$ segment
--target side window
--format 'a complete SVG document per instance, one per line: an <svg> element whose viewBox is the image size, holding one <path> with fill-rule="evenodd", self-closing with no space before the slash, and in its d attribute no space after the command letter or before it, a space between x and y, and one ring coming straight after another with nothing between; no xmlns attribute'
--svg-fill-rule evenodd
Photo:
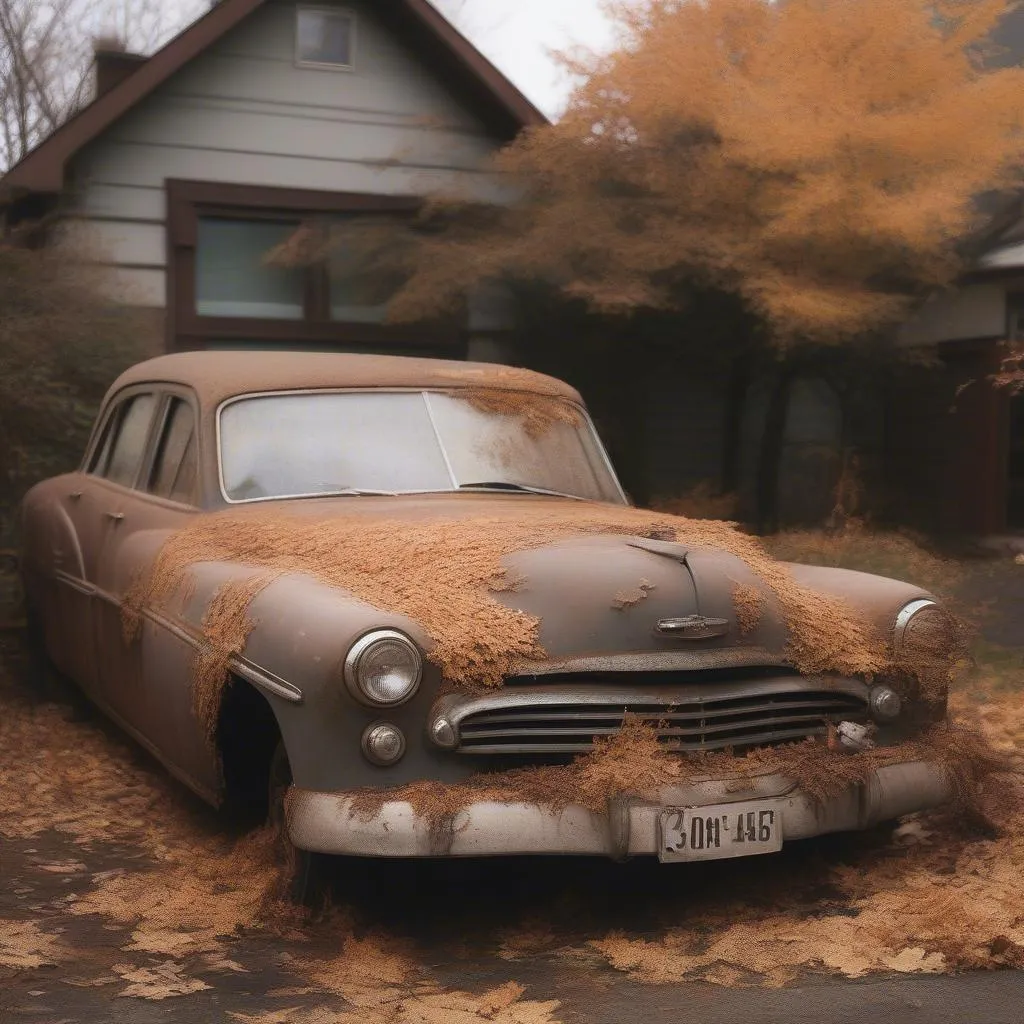
<svg viewBox="0 0 1024 1024"><path fill-rule="evenodd" d="M170 403L152 472L148 489L153 495L192 505L196 501L197 465L197 451L195 421L194 413L189 403L179 398L172 398Z"/></svg>
<svg viewBox="0 0 1024 1024"><path fill-rule="evenodd" d="M157 397L152 394L142 394L131 397L118 406L108 422L102 443L89 471L124 486L134 486L145 450Z"/></svg>

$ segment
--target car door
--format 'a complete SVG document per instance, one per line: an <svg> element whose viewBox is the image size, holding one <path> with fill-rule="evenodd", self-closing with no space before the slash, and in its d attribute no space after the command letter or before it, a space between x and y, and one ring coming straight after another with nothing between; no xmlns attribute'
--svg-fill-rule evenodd
<svg viewBox="0 0 1024 1024"><path fill-rule="evenodd" d="M125 691L130 687L129 670L118 650L107 643L110 621L120 619L121 597L110 570L111 545L123 533L129 505L147 460L162 397L155 387L132 389L118 400L108 434L103 440L90 474L89 510L95 521L88 568L94 591L92 625L95 656L95 699L108 713L130 722L126 715Z"/></svg>
<svg viewBox="0 0 1024 1024"><path fill-rule="evenodd" d="M110 509L116 516L104 538L98 582L107 599L97 611L96 636L109 709L163 760L179 765L184 732L199 733L192 718L187 674L170 687L145 659L150 629L159 628L144 620L142 636L125 638L121 607L129 589L139 574L145 572L167 535L185 525L199 504L198 443L196 407L188 393L165 391L160 397L153 428L132 487L121 487Z"/></svg>
<svg viewBox="0 0 1024 1024"><path fill-rule="evenodd" d="M104 602L98 586L105 538L114 522L109 482L125 478L130 474L132 439L142 437L144 445L156 406L156 395L135 389L118 398L109 406L82 471L53 481L59 528L53 542L56 598L46 622L48 649L56 665L99 703L105 703L96 642L96 617Z"/></svg>

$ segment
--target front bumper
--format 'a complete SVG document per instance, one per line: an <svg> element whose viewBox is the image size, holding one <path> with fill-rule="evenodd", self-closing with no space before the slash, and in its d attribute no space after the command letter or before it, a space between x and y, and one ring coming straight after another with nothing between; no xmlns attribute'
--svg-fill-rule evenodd
<svg viewBox="0 0 1024 1024"><path fill-rule="evenodd" d="M610 802L606 811L597 813L575 805L554 810L532 803L476 802L437 823L416 815L408 802L386 802L375 812L356 811L352 794L315 792L292 787L285 803L290 840L301 849L319 853L372 857L473 857L519 855L594 855L620 859L658 853L660 813L665 807L696 807L755 800L771 800L779 811L784 842L835 832L859 830L949 801L952 791L945 773L935 764L917 761L878 768L867 781L824 800L816 800L783 775L767 775L746 779L711 779L662 790L656 801L623 796Z"/></svg>

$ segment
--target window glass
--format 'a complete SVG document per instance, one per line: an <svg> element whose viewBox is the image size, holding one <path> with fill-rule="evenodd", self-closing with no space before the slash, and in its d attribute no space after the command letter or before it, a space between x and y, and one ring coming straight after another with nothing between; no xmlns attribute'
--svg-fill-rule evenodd
<svg viewBox="0 0 1024 1024"><path fill-rule="evenodd" d="M113 441L105 461L98 463L95 472L116 483L126 486L134 486L145 450L156 401L155 394L143 394L128 399L118 408L116 424L112 433Z"/></svg>
<svg viewBox="0 0 1024 1024"><path fill-rule="evenodd" d="M108 416L106 421L103 425L101 439L88 466L88 473L102 475L109 461L111 448L116 431L117 424L122 413L123 409L119 406L113 413Z"/></svg>
<svg viewBox="0 0 1024 1024"><path fill-rule="evenodd" d="M351 68L354 30L354 20L351 14L343 11L309 8L299 8L297 26L297 54L299 62Z"/></svg>
<svg viewBox="0 0 1024 1024"><path fill-rule="evenodd" d="M342 395L291 395L249 399L229 405L221 414L221 444L225 491L230 500L336 493L351 489L408 491L451 489L451 478L421 393L355 393Z"/></svg>
<svg viewBox="0 0 1024 1024"><path fill-rule="evenodd" d="M304 316L305 273L303 268L270 265L267 261L268 254L291 237L298 227L297 223L239 220L223 218L199 218L196 259L196 291L197 313L202 316L297 320Z"/></svg>
<svg viewBox="0 0 1024 1024"><path fill-rule="evenodd" d="M402 239L393 222L362 220L335 221L331 226L328 263L331 319L338 322L381 323L385 318L389 301L407 280L409 274L400 267Z"/></svg>
<svg viewBox="0 0 1024 1024"><path fill-rule="evenodd" d="M553 398L533 397L524 409L533 415L536 425L532 430L520 416L498 415L457 397L432 392L428 397L434 420L456 479L463 486L485 482L534 487L612 502L621 501L615 480L610 474L594 434L580 415L578 420L572 406Z"/></svg>
<svg viewBox="0 0 1024 1024"><path fill-rule="evenodd" d="M195 488L197 476L197 457L194 414L190 405L182 399L173 398L169 408L156 460L153 469L149 490L155 495L184 503L193 503L195 499Z"/></svg>
<svg viewBox="0 0 1024 1024"><path fill-rule="evenodd" d="M350 490L398 492L453 491L460 487L535 488L619 503L623 500L588 421L571 407L545 396L521 396L523 416L493 410L487 402L443 394L367 392L278 395L247 399L227 405L220 417L221 453L225 493L233 501L343 493Z"/></svg>

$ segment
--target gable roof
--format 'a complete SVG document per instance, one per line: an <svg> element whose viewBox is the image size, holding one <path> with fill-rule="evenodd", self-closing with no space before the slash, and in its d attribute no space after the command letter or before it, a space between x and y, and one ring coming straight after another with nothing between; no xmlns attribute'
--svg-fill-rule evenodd
<svg viewBox="0 0 1024 1024"><path fill-rule="evenodd" d="M44 140L0 180L5 189L55 193L63 188L65 163L80 150L193 59L210 47L261 6L265 0L222 0L115 86L101 95ZM481 116L498 138L509 142L524 128L546 123L546 117L428 1L424 0L374 0L374 14L409 41L439 75Z"/></svg>

